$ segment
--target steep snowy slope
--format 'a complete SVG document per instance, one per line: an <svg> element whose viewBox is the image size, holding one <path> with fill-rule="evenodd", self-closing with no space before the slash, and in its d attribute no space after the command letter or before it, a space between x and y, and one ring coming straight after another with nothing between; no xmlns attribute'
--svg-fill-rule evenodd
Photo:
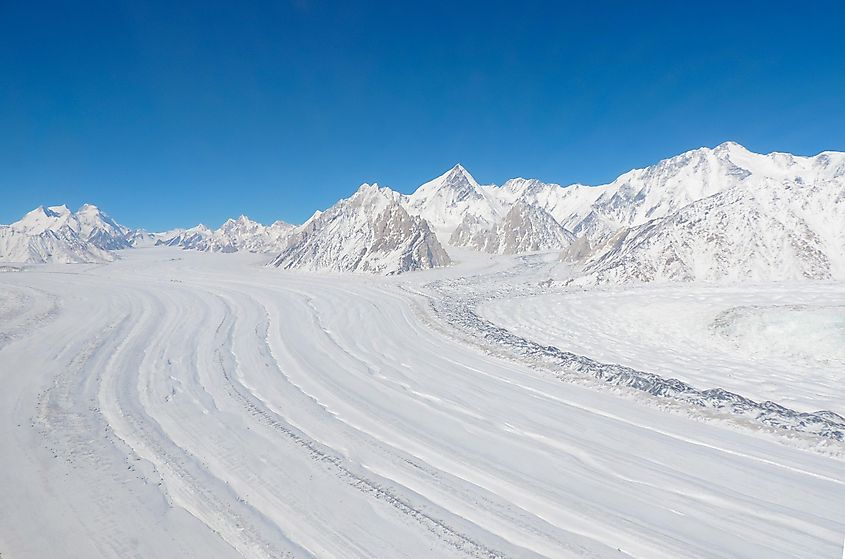
<svg viewBox="0 0 845 559"><path fill-rule="evenodd" d="M480 186L462 166L458 165L443 175L419 187L405 202L409 212L427 218L442 239L450 239L458 226L463 224L462 231L457 232L456 239L467 239L469 228L481 236L494 224L499 224L513 205L519 202L540 207L551 215L562 226L578 236L587 236L591 245L600 246L621 229L635 227L654 219L665 217L696 201L738 186L758 186L765 183L790 181L801 184L841 177L845 168L845 154L826 152L814 157L800 157L782 153L756 154L733 142L726 142L714 148L700 148L663 160L652 166L627 172L610 183L594 187L577 184L566 186L521 178L511 179L500 186ZM489 246L488 242L473 242L469 246Z"/></svg>
<svg viewBox="0 0 845 559"><path fill-rule="evenodd" d="M293 226L282 221L277 221L267 227L242 215L237 219L229 219L218 229L212 230L201 224L191 229L174 231L170 236L165 236L158 241L156 245L175 246L187 249L209 252L227 252L245 251L263 253L279 252L285 245L285 238L293 230Z"/></svg>
<svg viewBox="0 0 845 559"><path fill-rule="evenodd" d="M429 222L441 240L449 239L452 233L467 215L476 216L491 223L498 222L504 214L502 207L496 196L495 187L481 187L463 166L458 164L442 175L422 185L412 194L401 199L409 214L420 216Z"/></svg>
<svg viewBox="0 0 845 559"><path fill-rule="evenodd" d="M94 206L86 204L77 212L72 212L64 205L47 207L41 206L29 212L19 221L7 226L0 226L0 261L9 262L26 262L87 263L112 261L115 257L107 250L130 247L126 235L128 230L118 224Z"/></svg>
<svg viewBox="0 0 845 559"><path fill-rule="evenodd" d="M463 246L490 253L511 254L550 250L565 250L575 241L574 235L561 226L549 213L540 207L518 201L512 205L502 221L496 224L471 214L465 215L464 219L450 237L450 243L454 246Z"/></svg>
<svg viewBox="0 0 845 559"><path fill-rule="evenodd" d="M571 216L555 215L563 225L569 227L577 235L585 234L593 240L605 240L621 227L635 227L653 219L665 217L694 202L734 187L752 188L770 184L795 183L799 185L836 179L845 175L845 153L825 152L814 157L801 157L783 153L756 154L733 142L726 142L714 148L699 148L665 160L646 168L633 170L624 174L609 184L595 188L600 194L583 217L583 207L574 207Z"/></svg>
<svg viewBox="0 0 845 559"><path fill-rule="evenodd" d="M364 184L352 197L340 201L324 212L316 214L291 234L287 247L272 261L271 265L287 269L373 272L387 275L447 265L450 260L426 221L417 216L411 216L401 205L401 195L387 188Z"/></svg>
<svg viewBox="0 0 845 559"><path fill-rule="evenodd" d="M595 187L578 184L563 186L552 183L545 183L535 179L514 178L507 181L499 188L495 189L495 196L504 205L510 205L517 202L539 206L554 217L563 227L574 227L586 216L590 213L592 204L606 190L601 187Z"/></svg>
<svg viewBox="0 0 845 559"><path fill-rule="evenodd" d="M845 183L840 180L823 180L810 184L770 179L756 185L740 185L688 205L671 215L622 232L615 238L610 249L587 266L588 278L595 281L621 283L641 281L775 281L795 279L845 279Z"/></svg>
<svg viewBox="0 0 845 559"><path fill-rule="evenodd" d="M699 148L661 161L652 166L627 172L610 183L594 187L577 184L562 186L533 179L518 178L507 181L500 187L478 187L499 211L491 216L477 211L472 212L484 217L490 222L497 222L496 216L503 216L512 205L518 202L539 206L553 216L558 223L578 236L587 236L592 245L601 245L621 229L639 226L651 220L665 217L694 202L735 187L759 187L764 184L792 182L800 185L838 179L845 175L845 154L838 152L824 152L814 157L804 157L781 153L759 154L751 152L735 142L726 142L714 148Z"/></svg>
<svg viewBox="0 0 845 559"><path fill-rule="evenodd" d="M81 237L99 248L106 250L118 250L132 247L129 237L132 231L118 223L94 205L84 204L78 211L73 214L71 221L75 221L78 227L77 231Z"/></svg>

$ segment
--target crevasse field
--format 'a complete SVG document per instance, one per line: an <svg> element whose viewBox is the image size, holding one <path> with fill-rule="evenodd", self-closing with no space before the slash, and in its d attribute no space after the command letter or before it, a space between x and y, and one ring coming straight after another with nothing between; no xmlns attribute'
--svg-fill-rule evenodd
<svg viewBox="0 0 845 559"><path fill-rule="evenodd" d="M0 272L0 557L22 557L388 557L691 557L840 557L845 533L845 468L841 418L845 413L845 286L835 282L735 287L705 285L582 290L542 283L559 264L538 257L476 258L449 268L390 278L293 272L264 268L261 256L193 253L161 248L134 250L110 265L34 265Z"/></svg>

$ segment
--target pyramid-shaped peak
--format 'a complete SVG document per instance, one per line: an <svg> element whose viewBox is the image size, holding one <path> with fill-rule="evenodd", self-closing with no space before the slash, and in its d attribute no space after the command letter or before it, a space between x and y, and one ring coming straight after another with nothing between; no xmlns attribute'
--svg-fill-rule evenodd
<svg viewBox="0 0 845 559"><path fill-rule="evenodd" d="M415 196L421 197L425 197L433 195L439 196L446 195L460 199L464 199L469 197L476 198L481 196L479 189L479 185L469 172L459 163L458 163L443 174L428 182L420 186L415 193Z"/></svg>
<svg viewBox="0 0 845 559"><path fill-rule="evenodd" d="M465 181L477 188L478 184L470 173L459 162L448 171L441 177L453 184L460 181Z"/></svg>
<svg viewBox="0 0 845 559"><path fill-rule="evenodd" d="M257 223L244 214L241 214L234 222L240 225L252 225Z"/></svg>

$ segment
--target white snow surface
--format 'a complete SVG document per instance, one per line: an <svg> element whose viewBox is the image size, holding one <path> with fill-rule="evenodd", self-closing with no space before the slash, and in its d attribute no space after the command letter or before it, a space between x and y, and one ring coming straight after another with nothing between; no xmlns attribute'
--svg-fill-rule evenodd
<svg viewBox="0 0 845 559"><path fill-rule="evenodd" d="M845 284L838 282L805 282L800 283L728 285L699 284L661 285L585 290L552 291L541 295L491 301L480 308L481 315L515 333L543 344L550 344L609 363L615 363L686 381L706 388L721 387L760 401L771 400L805 412L827 409L845 416Z"/></svg>
<svg viewBox="0 0 845 559"><path fill-rule="evenodd" d="M845 471L841 457L805 449L814 443L798 433L785 439L736 423L702 420L647 404L648 398L572 383L542 372L531 361L503 360L483 350L439 319L436 282L446 282L459 296L492 292L475 278L514 263L501 277L516 286L534 277L519 272L525 260L466 256L466 264L391 278L291 272L264 267L260 255L190 252L160 247L130 251L109 266L31 266L18 273L0 273L0 497L0 552L4 557L345 557L575 557L722 558L839 557L845 527ZM737 312L722 316L719 335L729 343L766 354L766 332L774 328L811 337L839 327L837 315L820 287L802 299L792 289L780 302L803 305L798 326L773 304L776 293L715 293ZM675 322L670 301L650 319L632 327L655 343L647 329L662 319ZM792 376L798 396L831 388L796 372ZM793 359L842 359L836 345L820 345L820 353L795 358L787 346L778 354ZM585 321L613 322L596 306L572 327L602 329ZM631 343L624 333L592 345L590 351ZM706 291L676 294L699 301L700 308L713 309ZM539 299L530 314L558 324L564 316L542 311ZM662 349L702 329L694 319ZM620 319L631 323L635 311L622 309ZM491 294L507 303L507 289Z"/></svg>

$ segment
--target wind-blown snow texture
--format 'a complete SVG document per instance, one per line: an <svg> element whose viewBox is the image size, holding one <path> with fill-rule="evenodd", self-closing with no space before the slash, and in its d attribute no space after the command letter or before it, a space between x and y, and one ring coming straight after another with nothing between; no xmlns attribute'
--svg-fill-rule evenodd
<svg viewBox="0 0 845 559"><path fill-rule="evenodd" d="M845 416L845 383L841 382L845 364L845 285L841 282L802 282L735 286L674 284L591 290L538 289L521 297L494 298L478 307L479 316L542 345L552 345L605 362L615 363L700 385L718 386L759 401L772 400L807 413L824 408Z"/></svg>
<svg viewBox="0 0 845 559"><path fill-rule="evenodd" d="M0 393L0 496L0 549L5 557L396 557L836 557L845 525L845 488L839 442L798 431L762 435L756 423L731 422L726 410L712 409L714 421L699 421L620 394L558 379L527 354L512 353L506 361L478 349L489 342L484 333L452 321L481 296L506 299L521 291L494 287L523 285L548 272L540 260L488 261L391 278L296 273L262 267L260 256L207 254L155 248L130 251L110 266L77 267L71 275L52 265L0 275L0 372L4 388ZM825 442L824 454L800 448Z"/></svg>

